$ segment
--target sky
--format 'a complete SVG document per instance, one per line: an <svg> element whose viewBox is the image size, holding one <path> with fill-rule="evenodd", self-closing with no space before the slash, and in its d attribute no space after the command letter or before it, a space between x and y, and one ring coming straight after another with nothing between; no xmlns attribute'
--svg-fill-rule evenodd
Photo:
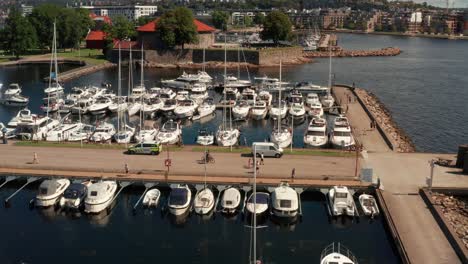
<svg viewBox="0 0 468 264"><path fill-rule="evenodd" d="M426 2L429 4L436 6L446 7L446 0L412 0L415 2L420 2L418 3ZM450 0L450 8L452 5L452 3L454 3L454 7L463 8L468 8L468 0Z"/></svg>

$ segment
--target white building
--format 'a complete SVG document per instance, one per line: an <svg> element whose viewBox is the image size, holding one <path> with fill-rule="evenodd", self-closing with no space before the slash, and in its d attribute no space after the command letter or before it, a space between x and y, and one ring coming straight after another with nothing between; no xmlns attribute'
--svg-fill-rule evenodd
<svg viewBox="0 0 468 264"><path fill-rule="evenodd" d="M121 15L131 20L136 20L141 17L146 16L154 16L157 11L157 6L139 5L130 5L126 6L79 6L79 8L87 9L91 12L99 16L108 16L112 18L116 16Z"/></svg>

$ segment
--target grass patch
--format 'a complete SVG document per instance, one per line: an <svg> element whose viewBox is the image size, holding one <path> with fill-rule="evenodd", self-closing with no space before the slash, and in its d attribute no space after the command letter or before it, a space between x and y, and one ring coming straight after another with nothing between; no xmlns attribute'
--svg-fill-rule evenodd
<svg viewBox="0 0 468 264"><path fill-rule="evenodd" d="M102 50L90 49L80 49L82 50L59 51L58 54L59 57L67 58L71 59L82 60L90 64L102 64L106 62L108 62L102 52Z"/></svg>
<svg viewBox="0 0 468 264"><path fill-rule="evenodd" d="M81 146L80 142L65 142L61 143L55 142L37 141L39 142L31 141L19 141L14 143L15 146L39 147L65 148L72 148L95 149L122 149L122 150L126 149L125 145L113 144L97 144L85 143Z"/></svg>

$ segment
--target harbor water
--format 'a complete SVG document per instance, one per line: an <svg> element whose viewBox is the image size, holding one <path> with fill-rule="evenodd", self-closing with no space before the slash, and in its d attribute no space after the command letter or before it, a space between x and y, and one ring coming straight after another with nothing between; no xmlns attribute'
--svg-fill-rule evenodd
<svg viewBox="0 0 468 264"><path fill-rule="evenodd" d="M458 145L466 142L468 126L466 120L468 91L465 86L468 81L468 67L464 61L468 54L465 41L451 41L435 39L366 35L339 34L339 44L348 49L374 49L390 46L400 47L404 53L395 57L339 58L333 60L333 71L336 83L355 84L376 94L389 110L397 123L413 140L418 151L435 152L455 152ZM31 98L30 108L35 112L39 112L45 84L41 82L42 78L48 75L49 65L38 66L17 66L0 68L0 81L6 85L12 82L18 82L23 88L23 94ZM305 80L324 85L328 84L328 59L317 59L315 63L296 66L283 67L283 80L294 82ZM272 128L272 122L266 121L234 124L242 129L241 143L266 140ZM81 77L65 84L67 91L73 86L90 85L99 85L103 82L110 82L115 91L117 84L117 68L112 68ZM211 120L185 123L183 133L184 144L193 144L199 128L204 127L213 131L217 129L222 119L221 111L217 111L217 115ZM146 69L145 74L145 83L147 87L159 86L160 79L177 78L183 70L165 69ZM302 136L308 122L295 124L294 143L295 147L302 147L303 143ZM278 77L278 68L266 68L262 69L251 69L249 73L250 77L267 75L271 77ZM17 109L0 106L0 121L5 123L16 113ZM207 71L220 81L223 69ZM123 85L125 91L127 85L126 70L124 70ZM239 74L246 79L247 71L242 67ZM238 69L229 69L229 74L238 75Z"/></svg>
<svg viewBox="0 0 468 264"><path fill-rule="evenodd" d="M251 231L248 221L239 214L230 219L218 213L210 218L204 219L194 213L186 218L175 219L170 215L161 213L161 206L151 210L139 208L134 215L132 208L143 191L142 187L130 187L122 192L109 214L90 215L66 213L52 208L44 209L28 209L28 203L37 193L38 183L34 183L12 199L10 208L0 208L0 222L4 228L0 242L0 258L4 264L29 263L67 263L71 264L92 263L222 263L232 264L248 263ZM317 191L302 193L303 222L288 225L275 223L269 220L259 223L263 227L257 229L257 255L266 263L319 263L321 251L329 244L338 241L349 248L357 257L360 264L387 264L400 263L392 241L385 228L382 216L371 220L362 216L359 221L349 219L329 221L323 194ZM0 191L0 199L4 199L16 190L21 184L12 182ZM165 204L168 190L164 188L161 205Z"/></svg>

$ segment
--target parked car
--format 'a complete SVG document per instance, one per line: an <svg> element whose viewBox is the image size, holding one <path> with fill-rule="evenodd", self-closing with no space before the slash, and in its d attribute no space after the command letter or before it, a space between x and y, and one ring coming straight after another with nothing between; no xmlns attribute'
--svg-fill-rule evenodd
<svg viewBox="0 0 468 264"><path fill-rule="evenodd" d="M162 147L159 143L153 142L147 142L143 143L140 143L130 146L127 151L128 154L147 154L156 155L160 153L162 149Z"/></svg>

